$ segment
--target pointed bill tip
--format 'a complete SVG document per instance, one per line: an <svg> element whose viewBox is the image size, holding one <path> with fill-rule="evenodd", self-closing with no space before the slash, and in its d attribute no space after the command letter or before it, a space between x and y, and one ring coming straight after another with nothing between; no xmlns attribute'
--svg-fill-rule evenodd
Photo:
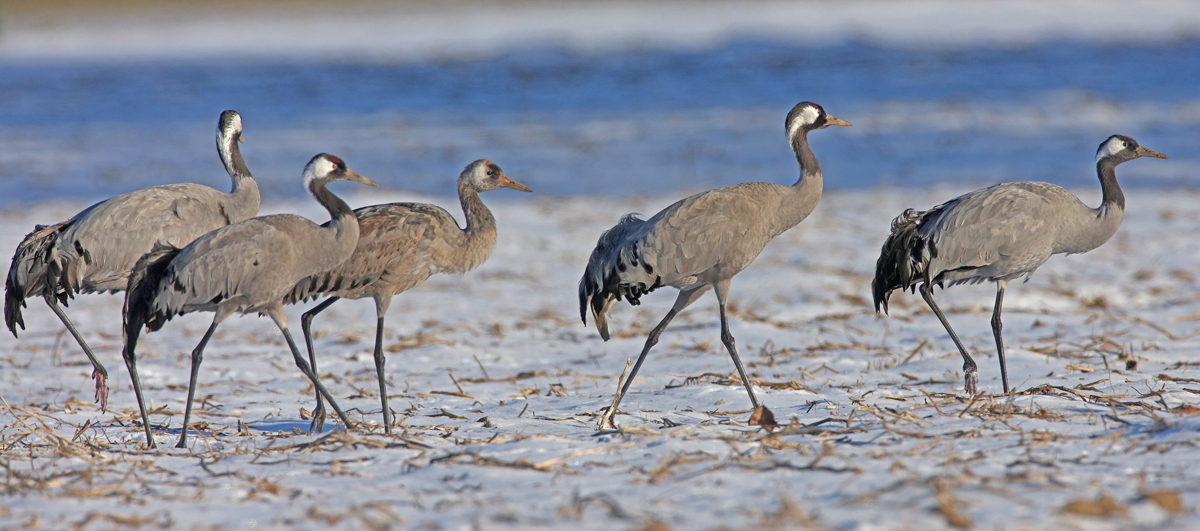
<svg viewBox="0 0 1200 531"><path fill-rule="evenodd" d="M1169 157L1162 153L1140 146L1137 149L1138 155L1143 156L1153 157L1154 158L1167 159Z"/></svg>
<svg viewBox="0 0 1200 531"><path fill-rule="evenodd" d="M831 125L844 126L852 126L852 124L842 119L836 117L832 115L827 114L826 117L827 123Z"/></svg>
<svg viewBox="0 0 1200 531"><path fill-rule="evenodd" d="M352 170L346 170L346 179L355 181L364 184L372 186L378 186L378 184L368 178L357 173Z"/></svg>
<svg viewBox="0 0 1200 531"><path fill-rule="evenodd" d="M533 192L532 189L512 179L506 175L502 175L500 179L500 186L523 192Z"/></svg>

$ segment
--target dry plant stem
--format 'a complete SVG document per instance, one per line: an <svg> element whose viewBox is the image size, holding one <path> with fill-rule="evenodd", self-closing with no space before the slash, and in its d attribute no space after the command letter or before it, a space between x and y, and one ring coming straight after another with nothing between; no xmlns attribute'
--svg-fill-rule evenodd
<svg viewBox="0 0 1200 531"><path fill-rule="evenodd" d="M31 426L18 416L16 414L12 406L5 399L1 393L0 395L0 400L5 406L17 421L27 428L28 430L36 435L50 446L57 446L56 444L48 439L37 430Z"/></svg>
<svg viewBox="0 0 1200 531"><path fill-rule="evenodd" d="M612 419L615 414L622 393L618 393L614 398L611 404L600 420L597 426L598 430L612 429L616 429L616 426ZM627 363L619 380L617 385L622 386L627 381L633 361L627 358Z"/></svg>

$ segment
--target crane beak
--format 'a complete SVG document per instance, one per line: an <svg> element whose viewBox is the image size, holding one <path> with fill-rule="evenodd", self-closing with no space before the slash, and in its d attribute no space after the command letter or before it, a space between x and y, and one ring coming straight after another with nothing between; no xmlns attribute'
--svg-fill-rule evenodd
<svg viewBox="0 0 1200 531"><path fill-rule="evenodd" d="M826 114L826 120L828 125L846 126L848 127L852 125L848 122L832 115Z"/></svg>
<svg viewBox="0 0 1200 531"><path fill-rule="evenodd" d="M345 175L345 179L355 181L364 184L372 186L379 186L375 182L370 179L363 176L351 170L346 170Z"/></svg>
<svg viewBox="0 0 1200 531"><path fill-rule="evenodd" d="M1139 156L1146 156L1156 158L1164 159L1168 159L1167 156L1159 152L1146 148L1142 146L1138 146L1134 152Z"/></svg>
<svg viewBox="0 0 1200 531"><path fill-rule="evenodd" d="M508 188L524 192L532 192L532 189L512 179L505 175L501 175L498 180L499 182L499 186Z"/></svg>
<svg viewBox="0 0 1200 531"><path fill-rule="evenodd" d="M241 143L245 143L245 140L241 133L239 133L238 140Z"/></svg>

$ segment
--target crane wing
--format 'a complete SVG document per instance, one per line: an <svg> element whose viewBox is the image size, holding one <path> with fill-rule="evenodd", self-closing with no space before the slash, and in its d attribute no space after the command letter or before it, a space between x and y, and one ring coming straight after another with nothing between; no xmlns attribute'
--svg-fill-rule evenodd
<svg viewBox="0 0 1200 531"><path fill-rule="evenodd" d="M124 283L139 258L158 244L183 247L199 236L230 223L222 204L223 194L209 187L195 184L175 184L149 188L118 196L94 205L76 215L70 228L64 231L59 246L63 263L83 259L87 268L80 268L80 275L88 278L82 289L87 291L124 289Z"/></svg>
<svg viewBox="0 0 1200 531"><path fill-rule="evenodd" d="M360 238L352 256L333 270L307 277L298 282L285 299L285 303L293 303L323 294L348 298L357 298L369 295L381 288L392 293L399 293L422 283L432 274L437 272L433 258L439 246L448 245L448 240L462 237L462 232L450 214L443 209L432 205L417 203L394 203L361 208L355 211L359 221Z"/></svg>
<svg viewBox="0 0 1200 531"><path fill-rule="evenodd" d="M924 259L928 262L927 276L935 282L941 277L952 282L987 279L995 274L1018 269L1030 273L1050 256L1053 239L1055 212L1058 196L1073 196L1060 187L1048 183L1022 182L1001 184L966 194L932 209L921 220L917 230L919 237L926 242Z"/></svg>
<svg viewBox="0 0 1200 531"><path fill-rule="evenodd" d="M277 215L251 219L213 231L192 242L173 259L157 289L153 304L153 311L174 314L203 309L210 309L220 302L240 296L250 287L254 287L256 299L281 299L296 282L295 272L288 268L275 267L279 263L302 263L303 242L294 241L293 235L315 232L317 226L305 218L289 215ZM308 231L290 225L311 225Z"/></svg>

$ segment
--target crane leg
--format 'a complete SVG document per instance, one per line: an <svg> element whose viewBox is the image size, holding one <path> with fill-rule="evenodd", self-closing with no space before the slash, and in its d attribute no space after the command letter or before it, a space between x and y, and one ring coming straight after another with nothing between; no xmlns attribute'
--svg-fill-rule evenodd
<svg viewBox="0 0 1200 531"><path fill-rule="evenodd" d="M385 434L391 434L392 416L388 404L388 399L384 368L386 361L383 350L384 326L385 315L390 304L391 295L376 296L377 316L377 327L374 351L374 358L376 369L383 414Z"/></svg>
<svg viewBox="0 0 1200 531"><path fill-rule="evenodd" d="M198 374L198 370L203 358L203 351L221 320L215 317L213 322L207 330L200 342L192 353L189 387L185 409L183 426L180 438L176 446L178 448L186 448L186 441L188 432L190 428L189 422L192 409Z"/></svg>
<svg viewBox="0 0 1200 531"><path fill-rule="evenodd" d="M613 420L620 402L630 387L632 382L652 347L657 343L660 335L666 327L676 315L696 300L709 289L709 284L689 291L681 291L678 296L672 308L655 328L649 334L640 355L613 401L598 423L598 429L602 430L617 427Z"/></svg>
<svg viewBox="0 0 1200 531"><path fill-rule="evenodd" d="M86 354L94 368L92 378L95 382L95 402L100 404L102 412L106 410L108 391L107 381L108 375L107 370L97 358L71 321L60 307L54 295L47 295L43 297L51 309L63 323Z"/></svg>
<svg viewBox="0 0 1200 531"><path fill-rule="evenodd" d="M731 356L751 401L753 408L757 410L760 405L753 391L751 383L747 376L742 363L736 351L734 338L729 330L726 312L726 304L730 283L729 279L715 283L715 292L718 299L720 313L721 331L721 340Z"/></svg>
<svg viewBox="0 0 1200 531"><path fill-rule="evenodd" d="M977 364L970 356L943 314L933 299L929 283L924 283L920 286L919 290L923 298L939 319L955 344L964 360L963 368L965 379L965 389L968 394L973 395L978 394L978 373Z"/></svg>
<svg viewBox="0 0 1200 531"><path fill-rule="evenodd" d="M136 365L136 355L135 350L137 338L140 334L142 323L138 321L127 328L127 335L123 355L128 370L130 375L141 416L146 437L147 447L151 449L156 448L156 444L152 435Z"/></svg>
<svg viewBox="0 0 1200 531"><path fill-rule="evenodd" d="M995 339L1000 366L1004 392L1007 394L1009 391L1004 347L1002 335L1001 309L1006 283L1002 281L997 283L997 293L993 315L991 323Z"/></svg>
<svg viewBox="0 0 1200 531"><path fill-rule="evenodd" d="M287 326L286 316L283 311L282 304L275 304L272 306L264 309L280 329L293 355L296 364L304 374L312 382L319 392L336 412L348 431L350 427L349 420L314 372L300 353L293 339Z"/></svg>
<svg viewBox="0 0 1200 531"><path fill-rule="evenodd" d="M313 374L319 374L316 363L311 330L311 324L314 317L340 299L339 297L330 297L317 306L304 313L301 320L302 329ZM323 399L318 389L316 395L316 405L313 411L313 418L309 432L322 432L326 413Z"/></svg>

